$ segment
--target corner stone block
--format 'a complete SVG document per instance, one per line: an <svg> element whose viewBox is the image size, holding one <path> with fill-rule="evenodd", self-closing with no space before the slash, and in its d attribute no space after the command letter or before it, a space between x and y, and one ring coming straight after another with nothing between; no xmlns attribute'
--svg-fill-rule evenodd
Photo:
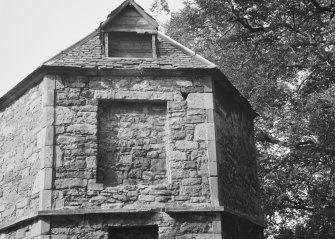
<svg viewBox="0 0 335 239"><path fill-rule="evenodd" d="M47 168L43 169L38 172L33 185L32 194L38 193L44 189L51 189L52 187L52 168Z"/></svg>
<svg viewBox="0 0 335 239"><path fill-rule="evenodd" d="M215 140L215 128L214 123L202 123L204 124L200 124L196 125L195 130L194 136L194 140L206 140L211 141Z"/></svg>
<svg viewBox="0 0 335 239"><path fill-rule="evenodd" d="M60 76L54 75L46 75L46 77L45 75L43 79L44 89L46 91L54 91L56 87L56 81L58 81L62 78Z"/></svg>
<svg viewBox="0 0 335 239"><path fill-rule="evenodd" d="M52 168L53 166L53 146L47 146L43 147L41 154L42 155L41 160L41 169L46 168Z"/></svg>
<svg viewBox="0 0 335 239"><path fill-rule="evenodd" d="M214 123L214 113L213 109L206 109L206 122L209 123Z"/></svg>
<svg viewBox="0 0 335 239"><path fill-rule="evenodd" d="M46 132L45 139L45 146L53 146L54 144L54 127L52 126L48 126L46 129L45 134Z"/></svg>
<svg viewBox="0 0 335 239"><path fill-rule="evenodd" d="M218 181L218 177L210 177L210 184L211 198L211 202L212 206L214 206L215 207L220 205L219 198L219 192Z"/></svg>
<svg viewBox="0 0 335 239"><path fill-rule="evenodd" d="M49 234L50 232L50 219L42 219L32 225L31 233L34 238L37 236L37 239L40 236Z"/></svg>
<svg viewBox="0 0 335 239"><path fill-rule="evenodd" d="M207 93L207 92L209 93L213 92L213 81L211 76L206 76L208 77L205 77L203 82L204 86L204 92Z"/></svg>
<svg viewBox="0 0 335 239"><path fill-rule="evenodd" d="M209 172L210 176L214 177L212 176L217 177L218 175L218 173L217 162L209 162Z"/></svg>
<svg viewBox="0 0 335 239"><path fill-rule="evenodd" d="M208 144L208 154L209 162L213 162L217 163L217 158L218 158L216 145L216 141L209 141Z"/></svg>
<svg viewBox="0 0 335 239"><path fill-rule="evenodd" d="M211 93L190 93L187 99L188 108L199 109L214 109L214 105L213 94Z"/></svg>
<svg viewBox="0 0 335 239"><path fill-rule="evenodd" d="M43 110L43 120L42 125L43 127L50 126L54 124L54 107L51 107L47 106L49 107L44 107Z"/></svg>
<svg viewBox="0 0 335 239"><path fill-rule="evenodd" d="M214 239L222 239L222 230L221 215L216 215L215 219L213 221L213 233Z"/></svg>
<svg viewBox="0 0 335 239"><path fill-rule="evenodd" d="M54 91L48 90L43 93L43 106L45 107L49 107L47 106L53 107L55 103L55 95Z"/></svg>
<svg viewBox="0 0 335 239"><path fill-rule="evenodd" d="M44 128L38 133L37 138L37 145L39 148L43 148L45 146L53 146L54 144L54 128L53 126L49 126Z"/></svg>
<svg viewBox="0 0 335 239"><path fill-rule="evenodd" d="M39 210L46 210L51 209L52 195L52 191L50 190L42 190L40 191L39 204Z"/></svg>

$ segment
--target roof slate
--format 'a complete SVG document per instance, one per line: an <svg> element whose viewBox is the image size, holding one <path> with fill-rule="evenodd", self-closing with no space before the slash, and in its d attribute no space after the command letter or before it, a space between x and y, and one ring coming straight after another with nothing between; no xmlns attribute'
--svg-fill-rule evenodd
<svg viewBox="0 0 335 239"><path fill-rule="evenodd" d="M211 68L211 67L185 53L173 45L173 44L158 36L158 44L159 58L120 58L106 57L103 53L102 44L99 32L97 31L88 37L69 49L66 50L50 60L44 63L44 65L55 66L64 66L75 67L90 68L95 67L102 68L125 69L137 69L152 68L167 69L190 68Z"/></svg>

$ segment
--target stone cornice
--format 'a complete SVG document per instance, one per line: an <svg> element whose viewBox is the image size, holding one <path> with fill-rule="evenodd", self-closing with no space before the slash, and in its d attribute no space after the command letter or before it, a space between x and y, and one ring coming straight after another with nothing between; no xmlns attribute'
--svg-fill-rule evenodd
<svg viewBox="0 0 335 239"><path fill-rule="evenodd" d="M9 229L38 219L47 217L66 216L81 216L86 215L105 214L135 214L162 213L164 212L168 214L197 214L220 213L225 213L248 221L253 224L257 225L263 228L267 227L266 226L264 220L258 217L252 216L232 210L226 208L222 206L218 207L177 207L155 208L124 209L73 209L51 210L47 210L39 211L28 216L23 217L11 222L0 225L0 232L5 231Z"/></svg>

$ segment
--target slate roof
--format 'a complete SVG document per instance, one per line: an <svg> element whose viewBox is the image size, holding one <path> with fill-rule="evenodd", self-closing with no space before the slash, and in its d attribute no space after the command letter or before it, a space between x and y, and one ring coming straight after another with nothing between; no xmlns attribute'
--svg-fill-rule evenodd
<svg viewBox="0 0 335 239"><path fill-rule="evenodd" d="M190 68L213 68L213 66L204 63L204 62L194 58L195 54L194 52L193 56L179 48L175 46L174 42L169 42L169 40L163 38L161 32L158 36L158 50L159 54L158 58L118 58L106 57L103 53L102 44L99 31L97 30L81 41L44 63L44 65L53 66L64 66L73 67L90 68L95 67L102 68L125 69L137 69L152 68L167 69Z"/></svg>

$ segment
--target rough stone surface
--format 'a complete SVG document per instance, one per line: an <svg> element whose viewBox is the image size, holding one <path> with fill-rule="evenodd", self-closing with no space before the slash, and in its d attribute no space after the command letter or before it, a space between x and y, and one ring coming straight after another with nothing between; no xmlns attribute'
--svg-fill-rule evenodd
<svg viewBox="0 0 335 239"><path fill-rule="evenodd" d="M41 149L38 145L37 135L41 131L42 119L42 90L40 86L36 86L28 91L14 103L0 112L0 224L28 215L38 209L39 196L38 192L33 192L33 186L39 170L41 162Z"/></svg>
<svg viewBox="0 0 335 239"><path fill-rule="evenodd" d="M195 129L206 122L206 110L189 108L185 99L181 96L181 92L195 92L199 95L205 94L201 77L74 77L62 76L56 90L56 164L53 197L53 208L114 208L163 207L168 205L183 206L211 206L208 174L208 148L206 139L195 139Z"/></svg>
<svg viewBox="0 0 335 239"><path fill-rule="evenodd" d="M219 190L220 205L224 206L228 208L248 214L256 216L260 215L259 184L258 185L255 146L253 135L253 122L251 118L243 112L237 104L232 99L234 97L225 92L223 87L216 83L214 86L215 91L220 92L215 99L215 116L217 143L218 160Z"/></svg>
<svg viewBox="0 0 335 239"><path fill-rule="evenodd" d="M99 152L98 156L99 160L98 177L98 181L107 186L128 185L137 185L142 184L146 185L155 184L163 184L166 180L166 149L167 135L166 128L167 124L166 103L144 103L122 102L103 102L99 108Z"/></svg>

